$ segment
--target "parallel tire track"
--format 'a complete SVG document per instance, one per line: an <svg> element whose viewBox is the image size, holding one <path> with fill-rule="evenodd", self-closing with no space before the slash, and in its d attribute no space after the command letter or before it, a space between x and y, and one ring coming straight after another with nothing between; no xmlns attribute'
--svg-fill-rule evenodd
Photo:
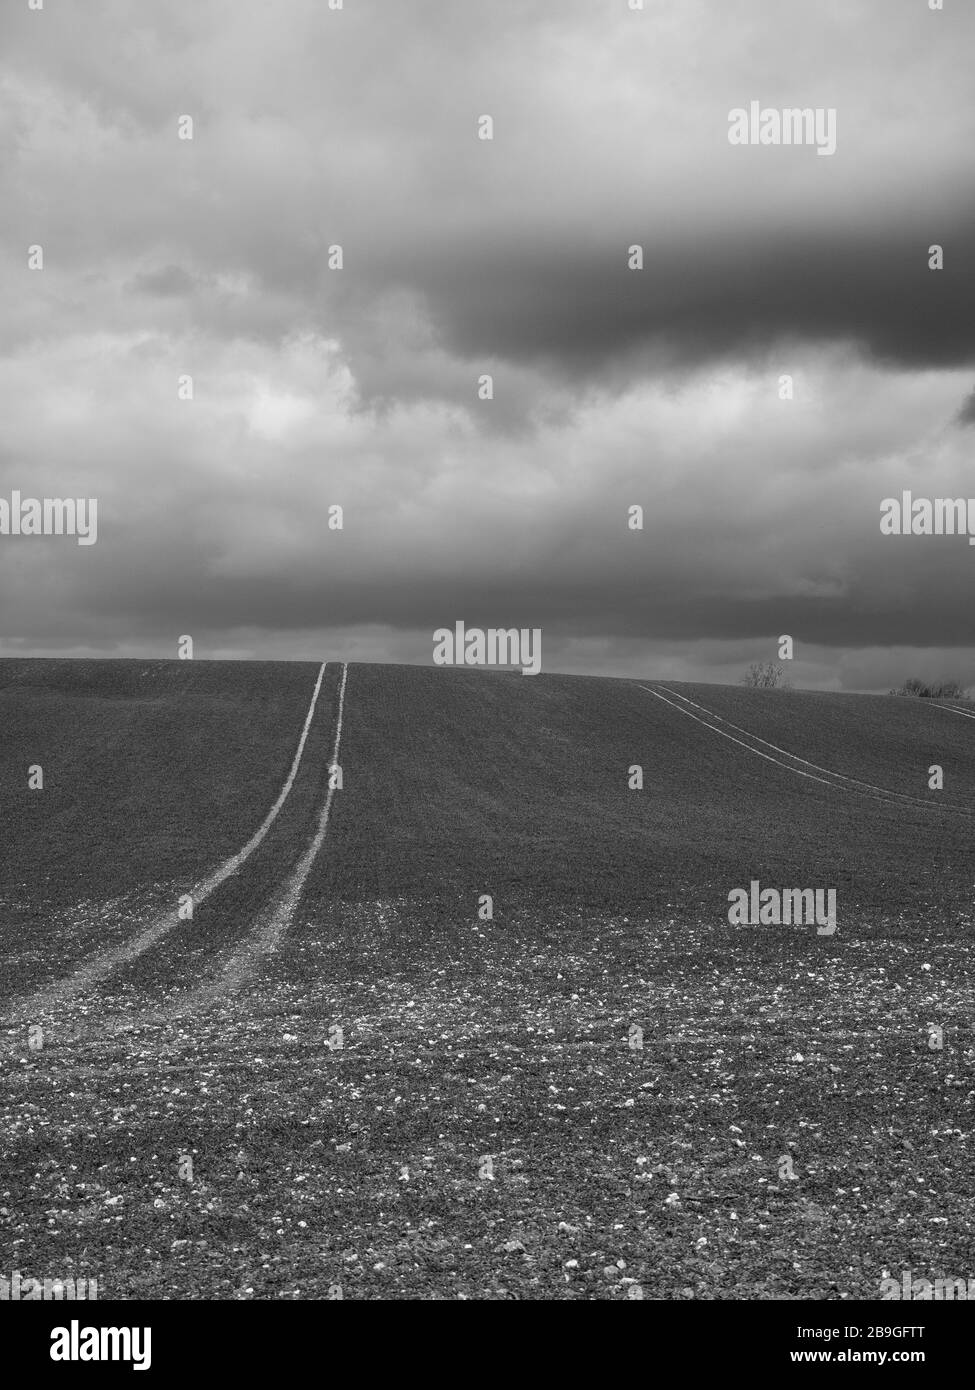
<svg viewBox="0 0 975 1390"><path fill-rule="evenodd" d="M923 798L879 786L820 766L757 736L673 690L663 686L668 695L684 703L678 704L658 691L640 684L639 688L653 695L676 710L753 754L797 775L841 791L868 797L888 805L903 808L922 808L944 813L953 813L965 819L975 819L975 812L953 803L928 801ZM733 736L709 720L718 722L790 760L788 764ZM798 763L815 771L807 772L791 763ZM686 705L700 711L707 719L699 717Z"/></svg>
<svg viewBox="0 0 975 1390"><path fill-rule="evenodd" d="M936 702L936 707L961 716L971 719L975 719L975 713L969 710L964 710L948 705L941 704Z"/></svg>
<svg viewBox="0 0 975 1390"><path fill-rule="evenodd" d="M157 917L132 939L117 946L105 948L83 963L62 980L46 986L35 993L11 1002L1 1018L35 1014L52 1010L77 994L87 991L121 966L137 959L178 924L178 910L174 908ZM265 839L291 791L295 781L317 704L325 669L322 662L292 764L275 802L250 840L191 890L194 908L198 907L223 883L238 871Z"/></svg>
<svg viewBox="0 0 975 1390"><path fill-rule="evenodd" d="M938 810L953 810L966 817L975 817L975 811L960 804L942 800L936 803L910 793L901 792L879 786L823 767L779 747L757 736L673 690L666 687L667 693L699 710L710 718L733 728L748 738L780 753L787 758L823 773L841 782L848 782L871 793L879 793L886 797L896 798L907 803Z"/></svg>
<svg viewBox="0 0 975 1390"><path fill-rule="evenodd" d="M268 919L239 944L225 961L218 978L211 983L197 987L162 1010L163 1016L170 1017L196 1011L238 988L262 956L275 951L291 925L309 874L327 835L335 788L330 779L327 794L315 833L305 852L281 890L273 899L274 906ZM348 666L343 662L334 740L330 767L334 768L338 763L343 725Z"/></svg>

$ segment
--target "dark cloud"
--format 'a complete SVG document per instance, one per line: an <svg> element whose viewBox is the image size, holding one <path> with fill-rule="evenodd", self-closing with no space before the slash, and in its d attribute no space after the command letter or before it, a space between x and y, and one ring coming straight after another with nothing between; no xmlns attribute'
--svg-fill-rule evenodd
<svg viewBox="0 0 975 1390"><path fill-rule="evenodd" d="M484 7L443 0L349 0L341 13L316 0L174 0L158 12L129 0L11 11L3 61L6 128L0 282L6 313L0 383L5 430L0 489L99 497L100 540L92 549L0 539L0 624L22 647L151 651L185 630L227 653L308 656L326 638L363 659L428 659L429 632L459 617L478 626L542 626L561 669L634 670L645 655L687 677L735 672L786 631L804 645L806 683L887 688L884 651L947 653L973 644L967 596L975 553L959 538L879 536L879 501L907 486L918 495L967 496L966 436L944 423L975 424L975 392L957 409L975 358L975 203L968 174L975 127L969 71L975 12L873 1L830 7L738 0L629 9L580 1L496 0ZM729 145L728 111L749 102L837 108L837 153ZM44 273L25 272L26 246L44 244ZM646 531L627 531L626 508L645 506ZM347 529L329 533L326 510L343 504ZM495 140L476 140L476 119L493 115ZM194 116L194 140L175 138L181 114ZM193 376L193 402L177 400L176 380ZM630 245L644 246L644 270L626 268ZM931 245L944 246L944 270L927 268ZM493 376L494 400L477 399L481 375ZM794 400L778 399L781 374L794 378ZM327 267L332 245L344 247L342 271Z"/></svg>
<svg viewBox="0 0 975 1390"><path fill-rule="evenodd" d="M198 280L179 266L169 265L153 271L142 272L134 277L127 288L131 293L153 295L165 298L188 296L200 287Z"/></svg>
<svg viewBox="0 0 975 1390"><path fill-rule="evenodd" d="M783 235L773 226L747 240L733 242L716 228L710 237L695 233L693 243L647 241L643 271L626 268L627 239L582 251L539 245L479 249L477 254L402 269L402 277L423 288L434 322L442 326L447 347L469 359L488 354L516 364L542 360L583 378L623 357L637 359L648 350L657 366L685 366L745 354L762 354L781 342L848 342L880 363L924 367L967 365L975 356L975 200L943 223L952 270L930 271L923 227L879 227L871 240L854 231Z"/></svg>
<svg viewBox="0 0 975 1390"><path fill-rule="evenodd" d="M974 388L963 403L956 418L956 422L964 426L975 425L975 390Z"/></svg>

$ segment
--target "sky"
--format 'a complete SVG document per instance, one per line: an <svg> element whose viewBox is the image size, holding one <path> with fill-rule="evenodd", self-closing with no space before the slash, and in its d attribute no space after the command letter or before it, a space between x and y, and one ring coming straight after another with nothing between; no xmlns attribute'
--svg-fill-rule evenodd
<svg viewBox="0 0 975 1390"><path fill-rule="evenodd" d="M434 629L452 625L541 628L543 671L734 682L792 636L794 686L885 691L913 675L975 681L975 551L962 536L881 535L881 502L890 496L975 497L975 102L970 91L975 9L959 0L932 11L927 0L644 0L343 0L165 0L0 0L0 496L97 498L98 539L0 535L0 655L174 656L184 634L198 657L431 662ZM729 142L729 112L760 106L835 109L836 150ZM631 506L643 507L643 530L628 527ZM943 247L943 269L929 268L930 246ZM631 246L643 247L643 270L629 268Z"/></svg>

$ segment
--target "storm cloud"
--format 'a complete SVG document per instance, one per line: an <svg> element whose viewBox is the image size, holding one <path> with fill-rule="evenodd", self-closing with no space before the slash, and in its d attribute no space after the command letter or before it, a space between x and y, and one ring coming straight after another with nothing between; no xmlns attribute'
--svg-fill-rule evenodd
<svg viewBox="0 0 975 1390"><path fill-rule="evenodd" d="M0 537L0 651L174 654L178 634L193 633L199 654L430 661L432 630L452 623L543 628L546 668L733 679L787 632L796 639L798 683L884 689L912 672L966 674L974 636L967 598L974 553L962 538L880 535L880 501L906 487L926 496L968 496L975 350L975 197L968 171L975 130L969 64L975 17L967 7L873 0L833 6L729 0L675 6L425 0L257 3L253 0L92 1L6 11L0 110L3 132L0 292L8 309L2 331L0 493L99 498L99 543L84 552L60 538ZM729 144L729 112L754 100L771 107L836 108L837 150ZM43 270L27 269L30 246L43 247ZM644 508L643 530L627 526L633 505ZM482 116L492 116L493 140L477 138ZM333 506L343 507L343 530L327 527Z"/></svg>

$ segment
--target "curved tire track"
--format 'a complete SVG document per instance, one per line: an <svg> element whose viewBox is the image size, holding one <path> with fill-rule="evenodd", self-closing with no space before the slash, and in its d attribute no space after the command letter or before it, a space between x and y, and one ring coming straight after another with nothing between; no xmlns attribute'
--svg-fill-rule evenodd
<svg viewBox="0 0 975 1390"><path fill-rule="evenodd" d="M790 752L750 732L667 687L662 687L672 699L668 699L659 691L640 684L639 688L655 696L676 710L750 752L794 774L851 794L866 796L887 805L908 809L922 808L942 813L953 813L964 819L975 819L975 812L965 807L952 803L930 801L909 794L878 786L823 767ZM714 720L741 734L746 738L814 771L806 772L743 742L707 720ZM707 719L693 713L686 705L700 711ZM675 699L684 702L680 704L673 703Z"/></svg>
<svg viewBox="0 0 975 1390"><path fill-rule="evenodd" d="M155 1017L170 1018L197 1011L212 1004L218 999L235 991L263 956L276 950L291 925L309 874L327 835L335 788L330 784L314 836L283 887L272 899L273 905L270 916L236 947L225 961L216 980L191 990L182 998L164 1007ZM343 724L348 665L343 663L330 768L338 764Z"/></svg>
<svg viewBox="0 0 975 1390"><path fill-rule="evenodd" d="M7 1021L55 1009L71 998L90 989L121 966L137 959L178 924L179 919L175 908L155 918L131 940L98 952L63 979L47 986L33 994L12 1001L0 1017ZM191 890L194 908L203 903L215 889L238 871L265 839L294 785L317 704L326 666L323 661L319 671L296 751L289 772L273 805L250 840Z"/></svg>

